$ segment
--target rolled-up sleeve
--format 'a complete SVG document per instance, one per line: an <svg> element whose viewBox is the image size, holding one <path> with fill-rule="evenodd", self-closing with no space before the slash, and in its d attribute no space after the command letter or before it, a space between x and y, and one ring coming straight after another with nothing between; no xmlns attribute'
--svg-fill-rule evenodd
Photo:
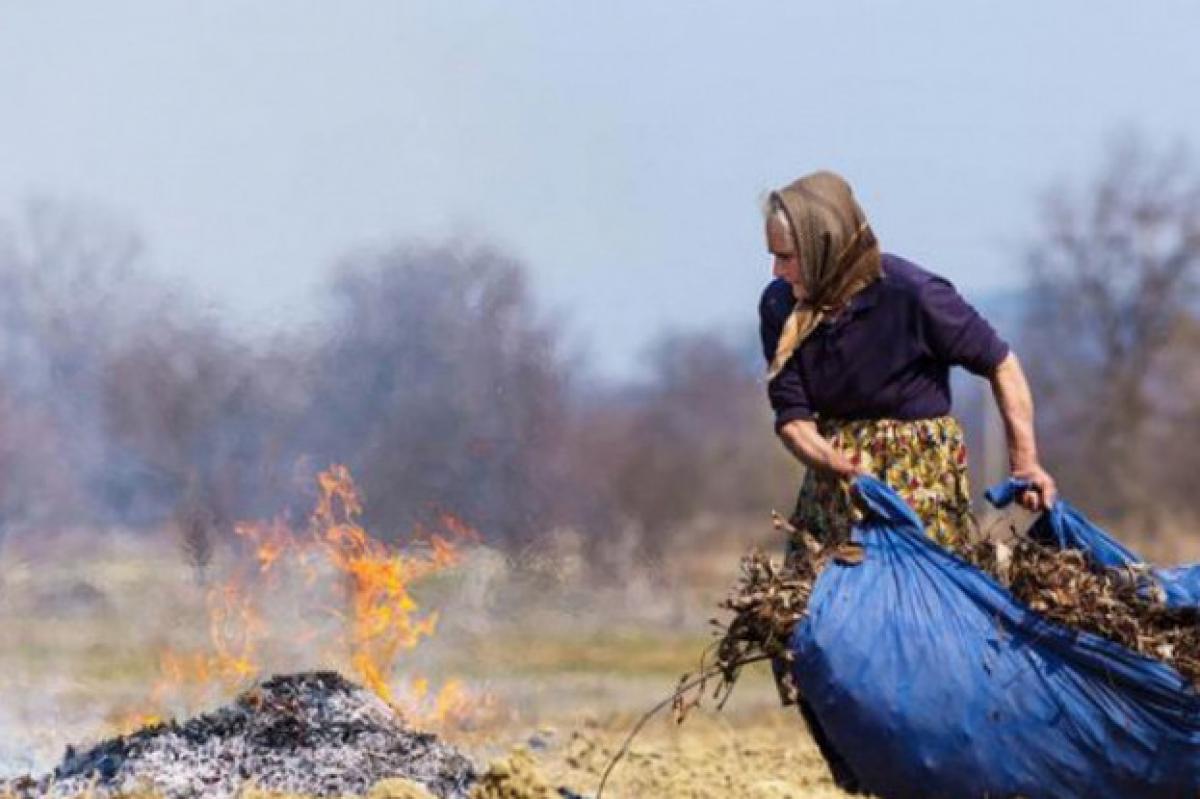
<svg viewBox="0 0 1200 799"><path fill-rule="evenodd" d="M985 376L991 374L1009 352L1009 345L1000 338L990 324L958 293L950 282L942 278L935 277L922 286L919 295L923 336L930 353L939 360L951 365L959 365L976 374Z"/></svg>
<svg viewBox="0 0 1200 799"><path fill-rule="evenodd" d="M793 360L777 376L768 382L768 398L776 416L775 425L776 431L789 422L799 419L812 419L813 413L797 365ZM794 304L790 286L781 281L775 281L764 290L759 306L760 324L760 338L766 365L770 365L784 324Z"/></svg>
<svg viewBox="0 0 1200 799"><path fill-rule="evenodd" d="M796 364L792 361L779 374L768 383L768 394L771 405L775 413L775 432L791 421L812 419L814 415L811 408L807 394L804 389L802 378Z"/></svg>

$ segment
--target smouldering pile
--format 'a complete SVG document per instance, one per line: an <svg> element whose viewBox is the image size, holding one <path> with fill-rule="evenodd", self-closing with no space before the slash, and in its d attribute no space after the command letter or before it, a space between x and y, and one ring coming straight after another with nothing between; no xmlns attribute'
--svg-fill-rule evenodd
<svg viewBox="0 0 1200 799"><path fill-rule="evenodd" d="M1160 590L1144 571L1092 569L1080 551L1060 551L1024 537L1015 537L1010 544L987 538L960 548L956 553L1003 584L1020 601L1050 621L1077 630L1093 633L1171 666L1200 687L1200 613L1196 609L1167 607ZM742 559L740 579L720 607L733 613L729 622L716 622L720 638L715 647L715 668L720 682L713 694L722 701L729 695L744 663L767 658L791 659L787 644L796 623L803 617L816 580L831 558L848 564L862 560L862 550L851 543L826 548L809 541L793 550L785 566L778 566L757 550ZM796 698L796 689L788 673L780 675L781 698L788 704ZM701 698L688 699L681 690L675 705L680 717ZM795 536L795 531L777 518L776 525Z"/></svg>
<svg viewBox="0 0 1200 799"><path fill-rule="evenodd" d="M7 786L19 797L70 797L90 790L89 797L115 796L147 787L170 799L224 799L236 796L245 787L325 797L364 793L384 778L401 777L420 784L439 799L464 799L477 776L471 761L433 735L409 730L398 713L376 695L329 671L274 677L239 696L234 703L182 723L159 724L99 744L82 752L69 747L56 771L38 780L24 779Z"/></svg>

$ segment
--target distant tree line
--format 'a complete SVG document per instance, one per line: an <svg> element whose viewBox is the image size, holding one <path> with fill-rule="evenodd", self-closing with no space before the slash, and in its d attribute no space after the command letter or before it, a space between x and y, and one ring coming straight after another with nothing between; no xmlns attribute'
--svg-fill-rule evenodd
<svg viewBox="0 0 1200 799"><path fill-rule="evenodd" d="M616 529L635 530L645 556L660 557L676 531L700 513L759 510L794 481L772 439L756 361L749 350L713 333L667 334L652 349L647 378L621 386L596 380L585 363L564 355L560 330L534 305L523 265L491 247L467 243L388 246L347 256L330 274L322 325L268 341L243 341L173 288L145 272L138 237L91 211L37 203L0 230L0 273L8 290L0 298L0 509L8 525L117 525L155 529L170 520L183 532L185 549L202 569L214 541L238 519L285 513L300 521L311 506L314 472L335 461L349 464L367 498L367 521L378 533L400 535L449 511L476 527L491 542L517 548L531 545L552 527L574 526L599 543Z"/></svg>
<svg viewBox="0 0 1200 799"><path fill-rule="evenodd" d="M800 473L775 441L765 400L752 308L738 334L701 331L664 333L649 349L644 377L623 383L598 380L579 356L566 355L560 328L534 303L523 264L496 249L475 243L399 244L350 254L330 272L323 324L267 340L245 340L143 268L140 239L94 212L36 202L0 229L0 530L5 525L117 525L154 530L174 521L200 571L215 541L238 519L288 513L301 520L311 505L313 474L333 462L347 462L367 494L367 522L380 534L398 535L447 511L457 514L498 545L527 548L556 526L580 529L597 549L617 530L634 531L645 559L664 558L688 524L704 514L762 513L789 505ZM1072 501L1104 519L1198 511L1200 504L1190 479L1200 465L1200 376L1197 283L1200 260L1200 179L1182 151L1155 152L1131 137L1116 147L1091 184L1059 187L1047 196L1029 254L1030 291L1018 349L1034 380L1044 456Z"/></svg>

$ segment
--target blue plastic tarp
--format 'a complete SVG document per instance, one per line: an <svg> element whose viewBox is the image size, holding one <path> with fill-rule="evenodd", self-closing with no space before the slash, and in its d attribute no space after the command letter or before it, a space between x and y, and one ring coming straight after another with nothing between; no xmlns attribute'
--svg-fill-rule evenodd
<svg viewBox="0 0 1200 799"><path fill-rule="evenodd" d="M865 560L856 566L830 562L815 584L806 616L797 626L792 639L795 679L826 739L854 773L864 791L884 797L1195 797L1200 794L1200 698L1174 669L1107 640L1050 623L1020 603L993 579L926 538L915 513L886 484L861 477L857 488L872 512L851 534L865 549ZM1060 534L1070 517L1066 506L1057 509Z"/></svg>
<svg viewBox="0 0 1200 799"><path fill-rule="evenodd" d="M1058 501L1054 507L1040 516L1028 533L1034 540L1063 549L1074 549L1082 551L1094 565L1107 568L1145 568L1150 578L1162 588L1166 604L1172 607L1200 607L1200 563L1170 568L1150 568L1135 554L1104 531L1090 522L1083 514L1064 501ZM998 507L1008 506L1028 484L1015 480L1010 480L985 492L988 500Z"/></svg>

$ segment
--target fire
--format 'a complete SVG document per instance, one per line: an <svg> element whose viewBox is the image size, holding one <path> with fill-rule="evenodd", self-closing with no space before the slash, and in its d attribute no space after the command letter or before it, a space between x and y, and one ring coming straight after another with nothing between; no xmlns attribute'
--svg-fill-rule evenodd
<svg viewBox="0 0 1200 799"><path fill-rule="evenodd" d="M318 498L306 530L298 535L282 519L235 525L235 533L253 552L253 566L237 577L212 589L207 596L208 644L201 652L162 652L158 676L149 705L160 710L170 700L216 690L232 693L261 676L273 631L265 619L294 608L296 599L284 593L289 587L307 598L315 597L319 618L298 631L289 630L287 643L305 642L309 651L321 651L324 665L348 665L362 684L424 723L454 723L466 718L475 699L463 683L450 679L432 699L427 681L415 678L399 700L390 681L402 655L436 633L438 618L436 611L423 611L409 589L417 582L461 562L461 543L479 539L476 531L452 514L441 515L436 532L418 527L407 551L371 537L361 524L363 501L346 466L336 465L317 476ZM122 723L156 721L162 711L127 714Z"/></svg>
<svg viewBox="0 0 1200 799"><path fill-rule="evenodd" d="M362 502L345 466L335 466L319 476L320 498L312 519L312 527L321 540L328 562L347 579L351 660L355 672L362 682L388 701L394 700L388 677L401 652L411 649L436 631L437 613L421 614L408 588L414 581L457 564L460 559L459 549L441 536L429 536L431 548L428 553L412 556L392 551L383 543L370 537L357 521L362 512Z"/></svg>
<svg viewBox="0 0 1200 799"><path fill-rule="evenodd" d="M285 553L294 550L295 539L289 527L280 519L276 519L271 522L263 523L252 523L242 522L235 525L234 530L236 534L253 541L255 546L255 557L258 563L260 573L265 575L271 572L273 567Z"/></svg>

